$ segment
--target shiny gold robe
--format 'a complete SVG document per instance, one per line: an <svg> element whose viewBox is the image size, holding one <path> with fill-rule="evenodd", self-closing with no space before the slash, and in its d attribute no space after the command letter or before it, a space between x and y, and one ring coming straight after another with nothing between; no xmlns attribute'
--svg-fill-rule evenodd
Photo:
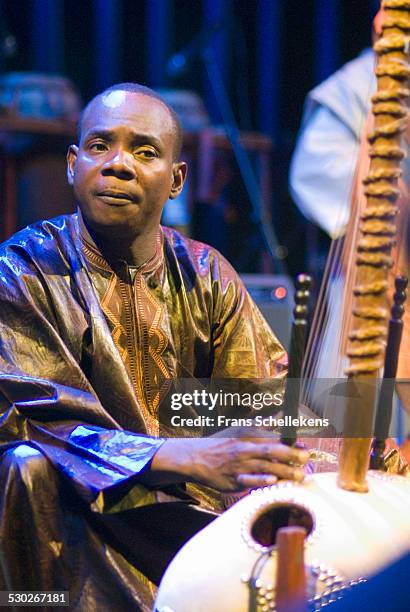
<svg viewBox="0 0 410 612"><path fill-rule="evenodd" d="M120 261L106 262L86 232L78 214L39 223L16 234L0 248L0 480L3 494L0 500L1 589L70 589L72 610L150 609L152 590L145 576L156 582L160 577L162 552L168 559L192 532L206 522L186 501L184 490L175 488L159 492L138 484L138 475L146 468L161 443L157 416L162 396L171 381L181 378L265 378L283 374L283 350L249 297L234 270L213 248L185 238L168 228L160 229L155 256L138 270ZM133 509L125 511L120 500L128 493Z"/></svg>

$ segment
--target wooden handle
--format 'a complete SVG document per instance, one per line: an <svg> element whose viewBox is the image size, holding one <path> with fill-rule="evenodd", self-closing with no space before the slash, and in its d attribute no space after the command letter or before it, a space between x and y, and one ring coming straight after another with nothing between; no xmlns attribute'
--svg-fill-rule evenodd
<svg viewBox="0 0 410 612"><path fill-rule="evenodd" d="M299 274L296 280L295 306L293 311L294 319L292 327L289 355L288 384L287 383L283 406L283 417L288 416L292 418L296 418L298 414L301 372L306 342L309 312L308 305L312 282L312 278L305 274ZM289 445L295 444L296 440L296 428L287 426L284 430L281 436L282 443Z"/></svg>
<svg viewBox="0 0 410 612"><path fill-rule="evenodd" d="M276 597L276 608L277 612L304 612L307 608L306 583L306 577L304 559L304 547L306 532L302 527L292 526L279 529L276 536L277 554Z"/></svg>

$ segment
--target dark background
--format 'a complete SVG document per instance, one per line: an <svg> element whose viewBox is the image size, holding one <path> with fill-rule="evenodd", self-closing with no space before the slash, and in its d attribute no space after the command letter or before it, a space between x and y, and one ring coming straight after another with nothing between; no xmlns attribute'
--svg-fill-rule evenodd
<svg viewBox="0 0 410 612"><path fill-rule="evenodd" d="M155 87L177 87L192 89L201 95L214 123L220 122L219 112L199 54L194 58L185 75L173 81L166 73L167 58L190 43L203 28L219 22L222 29L208 38L208 45L214 50L240 129L261 131L272 137L274 144L272 175L274 190L272 205L275 232L285 249L285 265L292 275L313 264L306 259L307 242L317 250L317 268L321 267L327 242L321 232L315 233L290 200L287 190L287 169L297 135L305 94L316 84L328 76L370 43L371 21L379 5L377 0L76 0L0 0L0 73L15 71L35 71L66 75L76 85L84 102L113 82L135 81Z"/></svg>

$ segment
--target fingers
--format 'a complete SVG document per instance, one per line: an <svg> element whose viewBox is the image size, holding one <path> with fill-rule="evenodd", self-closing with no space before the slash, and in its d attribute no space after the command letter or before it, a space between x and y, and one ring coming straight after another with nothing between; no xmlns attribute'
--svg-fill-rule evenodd
<svg viewBox="0 0 410 612"><path fill-rule="evenodd" d="M280 444L276 442L266 443L265 439L264 443L246 443L246 451L244 446L242 451L248 458L240 473L236 478L237 483L242 487L249 489L271 485L276 483L279 479L288 480L293 480L297 482L303 481L305 474L302 466L306 464L310 456L307 451ZM252 444L252 449L247 445Z"/></svg>
<svg viewBox="0 0 410 612"><path fill-rule="evenodd" d="M305 474L303 470L298 468L297 469L277 464L275 471L277 473L241 473L236 478L236 482L239 487L246 489L253 489L255 488L269 486L277 483L279 479L286 480L293 480L297 482L303 481Z"/></svg>
<svg viewBox="0 0 410 612"><path fill-rule="evenodd" d="M162 462L162 469L166 469L170 465L177 465L172 471L178 474L185 474L186 480L201 483L222 491L237 491L274 484L278 479L302 481L304 477L302 466L307 462L309 456L307 451L283 445L274 439L209 438L198 440L184 440L185 446L178 453L172 452L172 461L167 463ZM161 448L157 453L161 459ZM168 446L166 441L162 448Z"/></svg>
<svg viewBox="0 0 410 612"><path fill-rule="evenodd" d="M273 471L275 475L281 479L288 480L294 480L298 482L304 481L305 473L303 469L298 467L293 467L278 463L273 464Z"/></svg>
<svg viewBox="0 0 410 612"><path fill-rule="evenodd" d="M293 447L289 447L285 445L276 443L272 445L266 449L267 454L274 460L301 466L305 465L309 459L309 455L308 451L300 449Z"/></svg>
<svg viewBox="0 0 410 612"><path fill-rule="evenodd" d="M263 459L261 460L256 460L248 461L245 468L241 473L245 474L268 475L272 475L281 479L294 480L299 482L303 480L305 475L304 470L300 467L292 466L277 462L274 460Z"/></svg>
<svg viewBox="0 0 410 612"><path fill-rule="evenodd" d="M269 474L239 474L236 479L238 485L245 489L250 489L268 486L276 483L278 479L275 475Z"/></svg>
<svg viewBox="0 0 410 612"><path fill-rule="evenodd" d="M272 461L276 461L297 466L303 466L309 461L309 454L306 450L295 447L290 447L280 443L275 440L269 441L262 438L255 438L244 443L247 445L246 449L252 458L263 458Z"/></svg>

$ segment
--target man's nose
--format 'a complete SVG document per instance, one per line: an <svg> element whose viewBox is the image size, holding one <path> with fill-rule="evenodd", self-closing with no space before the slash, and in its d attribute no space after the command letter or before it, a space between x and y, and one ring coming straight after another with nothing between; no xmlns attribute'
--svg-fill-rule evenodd
<svg viewBox="0 0 410 612"><path fill-rule="evenodd" d="M105 162L102 167L102 174L105 176L113 175L128 180L135 178L134 160L132 155L128 152L122 149L117 149Z"/></svg>

